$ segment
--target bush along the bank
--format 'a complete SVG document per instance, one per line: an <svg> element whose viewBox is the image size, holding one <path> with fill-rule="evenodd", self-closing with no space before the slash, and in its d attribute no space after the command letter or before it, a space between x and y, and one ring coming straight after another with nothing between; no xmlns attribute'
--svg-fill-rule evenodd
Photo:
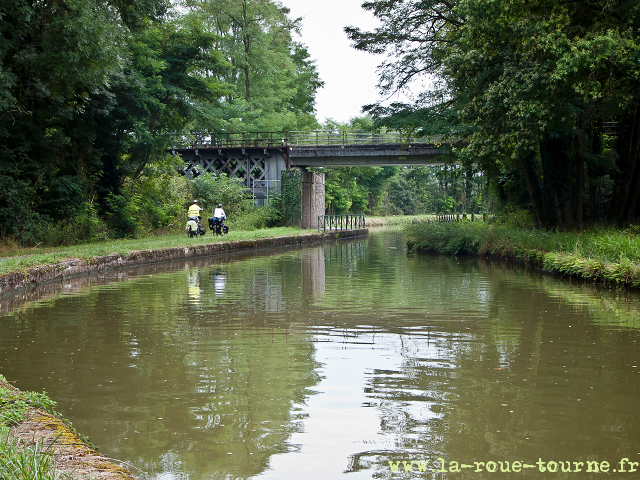
<svg viewBox="0 0 640 480"><path fill-rule="evenodd" d="M640 230L637 226L623 231L611 229L596 229L580 232L551 232L543 230L527 230L488 224L483 222L425 222L407 226L404 231L408 247L411 251L458 255L477 255L487 257L516 260L549 272L572 276L595 282L600 281L610 284L640 289Z"/></svg>

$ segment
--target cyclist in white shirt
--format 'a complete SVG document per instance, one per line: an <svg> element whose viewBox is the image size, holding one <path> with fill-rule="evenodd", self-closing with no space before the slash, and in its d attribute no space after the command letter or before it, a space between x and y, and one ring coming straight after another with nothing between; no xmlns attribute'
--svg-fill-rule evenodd
<svg viewBox="0 0 640 480"><path fill-rule="evenodd" d="M217 220L218 219L224 220L227 218L225 213L222 207L222 204L218 204L217 206L218 207L214 209L213 217Z"/></svg>

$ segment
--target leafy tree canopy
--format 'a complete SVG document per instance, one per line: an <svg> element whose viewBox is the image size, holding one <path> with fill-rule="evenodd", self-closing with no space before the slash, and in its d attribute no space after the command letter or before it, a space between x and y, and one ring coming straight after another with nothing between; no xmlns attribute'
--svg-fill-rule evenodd
<svg viewBox="0 0 640 480"><path fill-rule="evenodd" d="M140 230L144 217L152 218L154 228L170 222L177 209L178 181L172 194L165 188L177 170L175 161L166 151L195 130L220 131L291 130L318 126L314 116L315 92L323 85L305 46L294 40L302 21L290 18L288 9L272 0L214 1L186 1L179 5L166 0L58 0L46 3L27 0L0 0L0 238L13 237L24 243L36 243L52 237L51 227L63 232L84 231L91 238L91 229L101 230L100 235L134 235ZM152 197L166 194L172 201ZM164 182L162 189L152 182Z"/></svg>
<svg viewBox="0 0 640 480"><path fill-rule="evenodd" d="M392 57L381 65L380 86L383 92L398 91L420 80L430 85L412 106L368 107L380 123L401 127L428 130L449 124L456 133L464 132L468 143L460 158L478 163L493 176L520 178L520 183L509 188L524 189L536 224L563 228L582 225L586 215L595 220L603 211L613 220L624 222L638 216L640 195L640 134L637 119L640 49L639 39L640 5L635 1L586 0L582 2L542 0L464 0L448 2L428 1L378 0L363 3L363 8L372 11L381 21L380 27L369 33L354 27L345 28L356 49L378 53L386 52ZM599 204L604 197L609 198L603 210Z"/></svg>

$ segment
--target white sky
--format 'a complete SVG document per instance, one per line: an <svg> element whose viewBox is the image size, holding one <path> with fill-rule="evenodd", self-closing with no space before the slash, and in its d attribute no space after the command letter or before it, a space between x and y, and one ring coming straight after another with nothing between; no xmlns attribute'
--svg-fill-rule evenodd
<svg viewBox="0 0 640 480"><path fill-rule="evenodd" d="M361 107L366 104L374 103L380 99L376 86L378 79L376 68L383 61L384 57L358 51L352 48L343 28L347 26L354 26L366 30L374 29L378 22L371 13L360 8L363 0L279 0L284 5L291 9L290 18L303 17L301 38L297 39L307 46L311 57L315 62L321 79L325 82L325 86L318 91L316 98L317 119L321 122L330 117L337 121L346 122L352 117L362 116Z"/></svg>

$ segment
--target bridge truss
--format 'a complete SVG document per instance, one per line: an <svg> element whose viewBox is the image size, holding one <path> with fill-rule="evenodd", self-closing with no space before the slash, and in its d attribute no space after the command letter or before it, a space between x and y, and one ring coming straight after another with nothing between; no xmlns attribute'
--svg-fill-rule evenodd
<svg viewBox="0 0 640 480"><path fill-rule="evenodd" d="M196 133L182 146L172 149L172 154L180 154L185 163L182 173L189 178L194 178L204 172L222 174L241 179L245 187L252 190L257 203L261 203L262 196L268 199L270 188L272 194L279 192L280 172L291 167L329 167L334 166L427 164L443 154L447 147L457 140L440 136L412 138L400 132L382 130L375 132L367 132L359 130L346 130L337 132L319 131L264 132L242 133Z"/></svg>

